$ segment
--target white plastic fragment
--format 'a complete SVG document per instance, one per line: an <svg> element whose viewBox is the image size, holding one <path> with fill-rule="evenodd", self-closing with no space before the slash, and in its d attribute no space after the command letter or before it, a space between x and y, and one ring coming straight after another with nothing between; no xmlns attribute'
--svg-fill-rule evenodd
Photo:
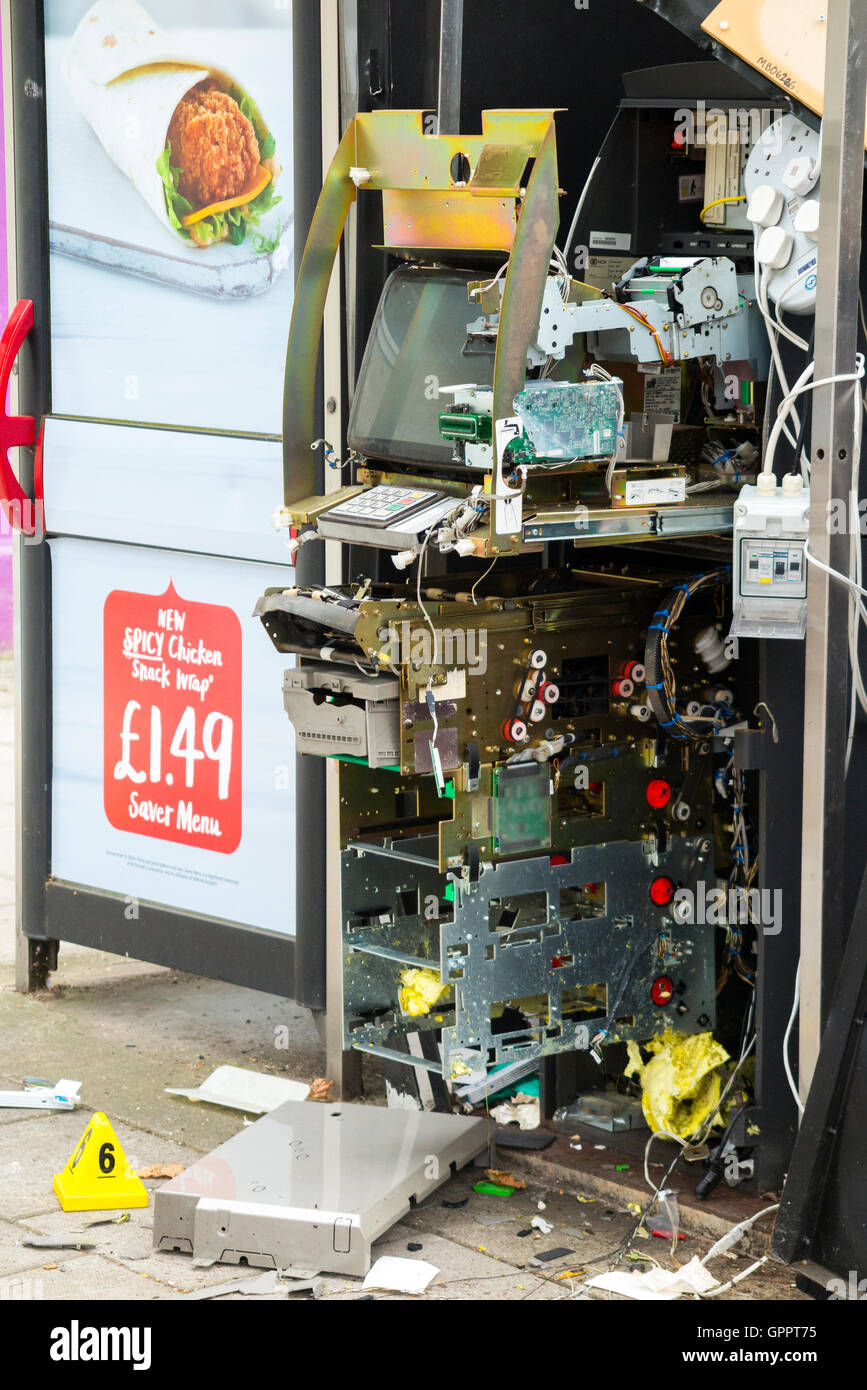
<svg viewBox="0 0 867 1390"><path fill-rule="evenodd" d="M363 1290L376 1289L413 1294L419 1294L424 1292L439 1272L439 1268L428 1262L384 1255L376 1261L366 1276L361 1286Z"/></svg>
<svg viewBox="0 0 867 1390"><path fill-rule="evenodd" d="M59 1080L54 1087L46 1086L31 1086L21 1091L0 1091L0 1108L19 1108L49 1110L73 1110L79 1102L82 1082L63 1078Z"/></svg>
<svg viewBox="0 0 867 1390"><path fill-rule="evenodd" d="M268 1113L284 1102L306 1100L310 1089L308 1085L290 1079L226 1065L218 1068L196 1088L165 1088L166 1093L185 1097L195 1102L201 1101L229 1108L260 1114Z"/></svg>

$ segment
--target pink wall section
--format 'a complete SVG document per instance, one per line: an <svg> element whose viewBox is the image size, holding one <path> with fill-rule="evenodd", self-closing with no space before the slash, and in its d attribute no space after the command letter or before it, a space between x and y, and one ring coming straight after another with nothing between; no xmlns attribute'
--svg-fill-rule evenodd
<svg viewBox="0 0 867 1390"><path fill-rule="evenodd" d="M8 525L0 517L0 656L10 653L13 645L12 558L12 535ZM8 312L7 299L6 212L5 151L2 136L2 68L0 68L0 325L5 324Z"/></svg>

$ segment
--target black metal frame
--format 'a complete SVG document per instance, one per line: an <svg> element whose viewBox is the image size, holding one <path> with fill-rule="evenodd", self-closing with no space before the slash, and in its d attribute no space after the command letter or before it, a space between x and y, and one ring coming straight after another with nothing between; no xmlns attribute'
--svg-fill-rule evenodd
<svg viewBox="0 0 867 1390"><path fill-rule="evenodd" d="M811 1258L822 1268L846 1278L851 1270L859 1278L867 1274L867 1225L865 1195L864 1129L867 1118L867 1041L864 1024L867 1017L867 875L865 871L813 1079L791 1160L773 1239L773 1252L786 1262Z"/></svg>
<svg viewBox="0 0 867 1390"><path fill-rule="evenodd" d="M18 907L24 945L19 957L18 986L25 989L41 987L57 962L58 942L70 941L297 999L315 1008L324 1005L324 913L315 913L299 885L298 938L142 902L136 905L137 917L126 917L122 896L51 879L52 684L51 661L51 561L49 545L23 542L19 548L19 649L21 776L19 795L22 857ZM51 410L51 354L44 14L42 0L17 0L10 7L18 296L33 300L35 325L19 356L19 410L40 420ZM309 47L313 9L318 51L318 7L295 5L299 35L293 34L294 78L308 103L295 125L300 148L310 129L320 130L319 66L312 81ZM321 851L324 817L318 836L315 818L322 808L311 795L299 831L299 865L308 860L312 843ZM21 449L21 484L33 496L34 449ZM296 213L297 234L306 235L307 201ZM312 179L314 155L305 164ZM298 795L307 793L302 775Z"/></svg>
<svg viewBox="0 0 867 1390"><path fill-rule="evenodd" d="M51 568L49 548L44 544L21 544L19 551L19 643L20 699L19 722L21 782L20 795L21 876L19 886L19 912L26 936L23 978L28 988L42 984L56 957L56 944L47 928L46 889L50 863L51 707L50 611L51 601ZM34 327L19 355L19 410L40 419L50 408L50 365L48 217L33 217L33 209L47 209L47 163L43 7L38 2L10 7L17 269L18 296L34 301ZM34 449L20 450L21 484L27 495L34 495Z"/></svg>

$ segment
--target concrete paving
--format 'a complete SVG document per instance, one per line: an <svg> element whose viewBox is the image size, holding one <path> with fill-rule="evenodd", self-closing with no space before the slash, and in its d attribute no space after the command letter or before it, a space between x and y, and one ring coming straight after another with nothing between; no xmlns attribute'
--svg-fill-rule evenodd
<svg viewBox="0 0 867 1390"><path fill-rule="evenodd" d="M325 1072L324 1048L310 1013L287 1000L74 946L61 945L59 967L46 991L25 998L14 989L14 731L11 664L0 662L0 1088L20 1088L25 1076L81 1079L84 1105L74 1113L0 1110L0 1299L166 1300L209 1288L225 1299L244 1300L240 1293L219 1294L219 1286L258 1278L260 1271L230 1266L195 1267L189 1256L152 1251L152 1208L132 1210L122 1223L89 1225L120 1213L63 1213L52 1189L52 1176L70 1156L93 1110L106 1112L132 1164L191 1163L239 1131L244 1118L236 1112L165 1095L165 1086L195 1086L223 1062L309 1081ZM424 1299L501 1300L588 1298L582 1276L603 1271L636 1222L625 1201L582 1193L580 1175L561 1189L527 1166L527 1188L507 1198L480 1195L472 1189L482 1173L473 1168L458 1174L381 1238L373 1252L431 1261L440 1271ZM724 1298L798 1300L793 1271L769 1263ZM403 1298L395 1294L361 1292L360 1280L325 1275L323 1299ZM22 1242L37 1235L94 1246L81 1250L32 1248ZM365 1072L366 1102L384 1103L382 1080L373 1064ZM754 1254L720 1259L717 1277L728 1280L754 1259ZM671 1265L666 1241L637 1241L638 1253ZM678 1263L706 1250L711 1240L698 1233L681 1244ZM497 1163L519 1175L523 1170L514 1153L502 1150ZM533 1229L530 1222L540 1214L554 1226L549 1235ZM539 1258L559 1246L569 1253L550 1261ZM254 1296L281 1300L284 1292Z"/></svg>

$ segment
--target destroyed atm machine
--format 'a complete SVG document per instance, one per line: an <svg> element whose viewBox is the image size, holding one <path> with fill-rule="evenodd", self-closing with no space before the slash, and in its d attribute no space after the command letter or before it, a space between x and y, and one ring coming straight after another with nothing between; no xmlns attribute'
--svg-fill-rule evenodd
<svg viewBox="0 0 867 1390"><path fill-rule="evenodd" d="M730 471L671 456L672 416L628 410L629 382L641 366L694 375L707 401L730 362L755 383L767 379L768 347L747 279L727 256L647 257L610 293L572 275L557 238L561 222L554 110L484 111L479 135L428 134L423 111L359 113L346 129L324 183L300 268L286 365L284 525L293 556L333 541L352 548L352 578L269 590L256 608L275 646L295 659L284 675L284 702L301 754L328 760L330 1069L366 1054L384 1060L389 1074L422 1073L443 1105L446 1088L466 1097L495 1069L513 1079L561 1055L583 1060L602 1096L620 1043L716 1031L720 936L689 909L702 883L739 874L720 833L713 792L731 764L737 699L726 678L733 488L758 455L746 443ZM354 200L382 198L383 247L394 257L357 376L345 440L312 439L316 356L328 285L342 230ZM313 491L315 450L325 449L335 490ZM750 395L740 423L756 423ZM727 969L748 969L734 949Z"/></svg>

